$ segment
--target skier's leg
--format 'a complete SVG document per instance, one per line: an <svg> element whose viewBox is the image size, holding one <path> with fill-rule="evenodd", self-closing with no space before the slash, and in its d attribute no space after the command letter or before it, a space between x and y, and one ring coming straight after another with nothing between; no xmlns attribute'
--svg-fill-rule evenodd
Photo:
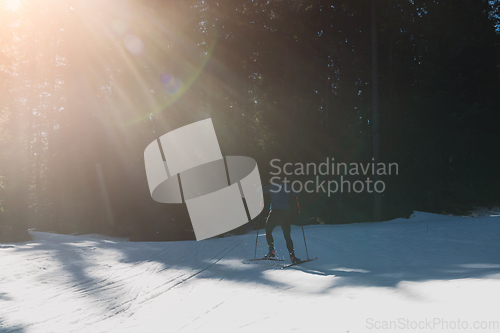
<svg viewBox="0 0 500 333"><path fill-rule="evenodd" d="M284 211L281 220L281 225L286 243L287 248L290 254L293 254L294 252L293 242L291 238L291 225L290 216L288 211Z"/></svg>
<svg viewBox="0 0 500 333"><path fill-rule="evenodd" d="M274 240L272 234L273 231L276 225L276 211L270 210L268 216L266 220L265 231L266 229L266 238L269 248L270 251L274 249Z"/></svg>

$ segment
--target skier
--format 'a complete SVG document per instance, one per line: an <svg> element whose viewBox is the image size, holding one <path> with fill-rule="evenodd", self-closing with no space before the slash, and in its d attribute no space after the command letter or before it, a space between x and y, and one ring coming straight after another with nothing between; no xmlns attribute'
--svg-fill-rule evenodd
<svg viewBox="0 0 500 333"><path fill-rule="evenodd" d="M263 258L268 259L275 258L274 241L272 234L273 230L277 225L281 225L286 243L292 263L299 263L301 260L295 256L293 244L291 237L291 220L289 202L289 196L297 197L299 194L290 189L290 187L280 182L278 183L274 183L263 188L264 193L270 192L271 201L270 210L267 218L265 227L266 233L266 238L269 248L269 253Z"/></svg>

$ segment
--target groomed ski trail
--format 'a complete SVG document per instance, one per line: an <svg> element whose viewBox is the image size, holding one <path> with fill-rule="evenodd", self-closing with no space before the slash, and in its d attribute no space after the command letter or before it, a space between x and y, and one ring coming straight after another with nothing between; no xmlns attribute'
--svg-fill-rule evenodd
<svg viewBox="0 0 500 333"><path fill-rule="evenodd" d="M191 332L196 331L241 332L311 332L374 332L368 326L371 320L378 321L402 318L415 321L427 318L440 318L450 321L460 319L469 323L498 320L496 308L489 306L491 299L500 298L500 217L483 217L473 218L417 213L410 219L401 219L385 222L344 225L307 225L307 243L310 256L320 259L283 270L264 264L242 265L242 260L254 257L255 234L201 241L139 243L35 232L33 241L17 244L0 244L0 332ZM305 254L300 227L293 226L292 236L298 258ZM286 246L279 227L275 229L275 245L278 256L286 254ZM263 230L259 235L258 257L268 252ZM496 332L485 328L482 332Z"/></svg>

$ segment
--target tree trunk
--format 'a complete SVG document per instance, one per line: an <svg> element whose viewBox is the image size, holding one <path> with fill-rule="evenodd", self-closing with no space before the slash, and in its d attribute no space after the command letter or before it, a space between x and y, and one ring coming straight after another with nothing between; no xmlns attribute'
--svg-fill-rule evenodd
<svg viewBox="0 0 500 333"><path fill-rule="evenodd" d="M379 131L379 97L378 66L377 48L378 50L377 33L376 8L376 0L371 0L371 32L372 50L371 54L372 58L372 122L373 144L373 157L375 165L380 162ZM374 220L380 220L382 217L382 198L381 193L374 192ZM374 182L379 181L379 176L375 174L374 177Z"/></svg>

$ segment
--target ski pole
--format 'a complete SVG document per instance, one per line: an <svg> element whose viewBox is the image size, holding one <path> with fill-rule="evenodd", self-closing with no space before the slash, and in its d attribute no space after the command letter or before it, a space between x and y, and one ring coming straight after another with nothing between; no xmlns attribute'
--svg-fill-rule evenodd
<svg viewBox="0 0 500 333"><path fill-rule="evenodd" d="M305 235L303 226L302 225L302 229L304 240L305 246L307 258L309 260L308 252L307 247Z"/></svg>
<svg viewBox="0 0 500 333"><path fill-rule="evenodd" d="M306 253L308 261L309 259L307 247L305 235L304 229L302 224L301 228L302 227L303 236L305 245ZM298 198L296 195L296 199L299 215L300 213L300 208Z"/></svg>
<svg viewBox="0 0 500 333"><path fill-rule="evenodd" d="M260 229L261 215L260 213L259 215L257 225L256 241L255 246L254 259L256 259L256 255L258 240L258 234ZM261 196L260 205L261 209L262 209L264 205L264 199L262 193ZM262 210L261 211L262 213Z"/></svg>
<svg viewBox="0 0 500 333"><path fill-rule="evenodd" d="M258 240L258 236L260 224L260 220L261 216L260 214L258 220L258 225L257 229L256 238L255 246L254 259L256 259L256 255Z"/></svg>

